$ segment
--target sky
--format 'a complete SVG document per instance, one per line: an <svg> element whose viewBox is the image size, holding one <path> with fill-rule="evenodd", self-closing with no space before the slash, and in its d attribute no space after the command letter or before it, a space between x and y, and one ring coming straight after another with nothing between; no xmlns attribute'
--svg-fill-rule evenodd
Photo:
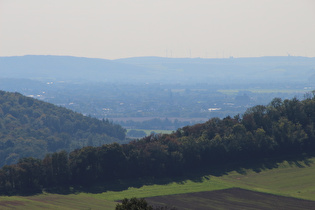
<svg viewBox="0 0 315 210"><path fill-rule="evenodd" d="M0 0L0 56L41 55L66 55L84 57L111 59L144 56L178 57L225 58L229 57L292 56L300 56L315 57L315 0L88 0Z"/></svg>

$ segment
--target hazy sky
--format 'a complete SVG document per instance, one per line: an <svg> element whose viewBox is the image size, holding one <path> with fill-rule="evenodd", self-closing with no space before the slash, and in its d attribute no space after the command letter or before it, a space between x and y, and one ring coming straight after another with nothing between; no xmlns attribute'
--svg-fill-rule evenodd
<svg viewBox="0 0 315 210"><path fill-rule="evenodd" d="M66 55L112 59L126 57L147 56L190 57L251 57L255 56L290 55L315 57L315 0L88 0L0 0L0 56L7 56L33 54L48 55Z"/></svg>

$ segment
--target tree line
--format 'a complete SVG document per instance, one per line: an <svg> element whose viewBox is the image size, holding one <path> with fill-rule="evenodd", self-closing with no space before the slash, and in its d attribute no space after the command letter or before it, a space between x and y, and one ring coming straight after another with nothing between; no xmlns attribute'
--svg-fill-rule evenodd
<svg viewBox="0 0 315 210"><path fill-rule="evenodd" d="M44 188L78 186L87 186L104 181L145 177L172 177L184 174L188 171L205 167L217 166L233 161L242 161L296 154L315 151L315 91L301 101L295 98L283 100L279 98L275 98L266 106L261 105L250 108L242 116L238 115L232 117L228 116L223 119L213 118L206 122L181 128L171 134L157 135L151 135L139 140L132 141L127 144L106 144L99 147L88 146L68 153L64 151L48 154L44 159L22 158L17 164L4 166L0 171L0 194L12 194L41 192Z"/></svg>

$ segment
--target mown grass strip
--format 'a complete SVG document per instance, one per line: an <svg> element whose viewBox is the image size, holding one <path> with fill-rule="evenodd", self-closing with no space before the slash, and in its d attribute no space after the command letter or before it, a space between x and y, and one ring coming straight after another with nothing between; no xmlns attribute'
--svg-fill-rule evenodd
<svg viewBox="0 0 315 210"><path fill-rule="evenodd" d="M145 185L139 188L133 187L129 187L128 189L121 191L109 191L99 194L94 194L90 193L89 196L97 198L103 198L107 200L112 201L122 200L123 198L140 197L146 197L157 196L168 195L188 193L191 192L210 191L229 188L233 186L231 184L222 182L219 178L214 177L210 179L203 178L200 182L189 180L182 182L172 182L168 184L160 185L156 184L150 185Z"/></svg>

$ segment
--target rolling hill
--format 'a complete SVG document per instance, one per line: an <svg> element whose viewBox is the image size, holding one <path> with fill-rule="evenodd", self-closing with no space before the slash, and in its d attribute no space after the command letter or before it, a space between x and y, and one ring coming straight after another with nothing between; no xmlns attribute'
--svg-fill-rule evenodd
<svg viewBox="0 0 315 210"><path fill-rule="evenodd" d="M125 129L106 120L99 120L95 118L87 117L64 108L15 93L0 91L0 166L15 163L21 158L30 156L38 158L43 158L45 154L63 150L69 151L89 145L94 146L99 146L106 143L119 142L125 140Z"/></svg>

